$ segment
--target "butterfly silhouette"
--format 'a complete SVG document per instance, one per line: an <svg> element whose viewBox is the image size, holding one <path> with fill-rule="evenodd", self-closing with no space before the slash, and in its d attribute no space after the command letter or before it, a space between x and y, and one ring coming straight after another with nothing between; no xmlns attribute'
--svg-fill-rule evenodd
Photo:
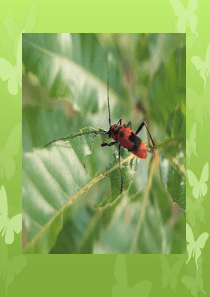
<svg viewBox="0 0 210 297"><path fill-rule="evenodd" d="M202 195L205 196L208 188L206 183L209 177L209 163L207 162L204 166L202 171L200 181L198 181L198 180L194 174L191 170L187 170L187 173L190 186L193 187L193 195L196 199L200 196Z"/></svg>
<svg viewBox="0 0 210 297"><path fill-rule="evenodd" d="M198 297L197 296L200 290L203 294L207 294L206 293L203 288L203 280L202 276L203 272L202 265L203 264L199 263L199 267L197 270L196 268L195 277L193 277L189 275L184 275L181 279L181 281L185 286L188 290L190 290L192 295L196 297Z"/></svg>
<svg viewBox="0 0 210 297"><path fill-rule="evenodd" d="M2 238L5 234L5 240L6 244L12 244L14 240L14 232L18 234L19 233L21 232L22 228L22 215L21 213L16 215L10 219L8 217L8 210L7 197L6 192L4 186L2 186L0 192L0 232L2 232Z"/></svg>
<svg viewBox="0 0 210 297"><path fill-rule="evenodd" d="M12 130L6 142L4 149L1 149L0 152L0 175L2 179L5 171L7 179L10 179L13 175L15 171L15 163L13 158L18 154L20 146L21 134L21 124L17 124Z"/></svg>
<svg viewBox="0 0 210 297"><path fill-rule="evenodd" d="M200 75L204 80L204 89L206 85L206 76L208 76L210 72L210 43L207 49L205 62L204 60L203 62L201 58L197 56L193 56L191 59L191 60L195 66L198 71L200 70Z"/></svg>
<svg viewBox="0 0 210 297"><path fill-rule="evenodd" d="M14 66L4 58L0 57L0 76L3 81L9 80L8 81L8 90L12 95L16 95L18 92L18 86L21 87L22 85L22 34L20 34L19 39L17 51L16 60L16 65Z"/></svg>
<svg viewBox="0 0 210 297"><path fill-rule="evenodd" d="M33 3L28 10L25 20L23 28L21 29L14 19L11 17L6 17L2 20L2 24L7 34L10 41L13 42L13 55L15 59L18 45L19 37L22 31L26 32L27 33L32 33L34 30L36 26L36 22L38 9L38 3Z"/></svg>
<svg viewBox="0 0 210 297"><path fill-rule="evenodd" d="M197 124L198 123L194 122L191 127L189 135L189 137L186 141L186 152L188 159L188 165L190 162L190 158L191 154L193 154L197 157L199 157L199 156L196 151L196 136Z"/></svg>
<svg viewBox="0 0 210 297"><path fill-rule="evenodd" d="M195 226L195 220L198 219L199 219L200 223L201 222L207 223L206 222L204 218L205 214L205 209L202 203L203 203L204 198L202 197L201 197L198 199L194 199L192 200L191 198L187 197L187 203L188 215L188 219L192 226Z"/></svg>
<svg viewBox="0 0 210 297"><path fill-rule="evenodd" d="M184 263L183 259L180 259L173 263L174 264L170 267L167 257L163 255L162 255L160 256L159 256L161 264L162 270L161 281L162 279L162 285L161 290L163 290L169 283L171 287L171 288L176 295L176 289L178 282L177 278L180 273L182 267Z"/></svg>
<svg viewBox="0 0 210 297"><path fill-rule="evenodd" d="M209 92L208 88L205 88L202 94L200 95L192 88L188 86L187 85L186 90L187 98L190 98L190 104L187 104L187 115L189 111L193 111L193 116L196 121L200 126L201 130L200 134L200 138L202 138L204 125L205 125L205 120L209 118L210 114L209 94ZM198 103L199 101L199 105Z"/></svg>
<svg viewBox="0 0 210 297"><path fill-rule="evenodd" d="M197 17L195 13L193 12L197 9L198 5L198 0L189 0L187 8L184 8L184 7L180 0L169 0L173 8L175 16L179 16L177 23L177 28L179 33L185 33L186 31L186 27L188 27L188 23L192 33L195 33L197 37L196 26L197 28Z"/></svg>
<svg viewBox="0 0 210 297"><path fill-rule="evenodd" d="M198 265L197 263L199 256L200 258L201 252L201 248L204 248L205 243L209 236L210 235L206 232L202 233L198 238L196 242L194 239L193 233L191 228L187 223L186 226L186 239L189 244L187 246L188 255L189 255L187 262L186 260L186 264L188 263L191 258L191 256L195 257L195 262L198 269Z"/></svg>
<svg viewBox="0 0 210 297"><path fill-rule="evenodd" d="M149 296L150 292L152 288L152 284L149 280L144 280L139 282L131 288L128 287L127 273L126 260L124 255L117 255L117 256L114 273L117 281L117 284L114 285L112 289L112 297L124 296L125 297L135 297L140 296L145 297Z"/></svg>
<svg viewBox="0 0 210 297"><path fill-rule="evenodd" d="M8 90L12 95L16 95L18 92L18 86L21 87L22 85L21 80L22 82L22 33L30 33L35 29L36 25L36 20L38 9L38 3L33 3L30 7L27 13L23 29L20 29L18 25L14 19L10 17L6 17L2 20L2 24L8 36L10 41L13 42L13 55L17 65L13 65L8 61L0 56L0 76L3 81L8 80Z"/></svg>
<svg viewBox="0 0 210 297"><path fill-rule="evenodd" d="M8 296L8 286L14 282L15 278L15 276L19 275L22 270L27 264L27 260L25 256L21 255L17 255L13 257L10 259L8 256L7 244L6 246L4 242L3 241L1 236L0 239L0 251L1 249L0 258L0 278L2 278L5 282L5 296Z"/></svg>

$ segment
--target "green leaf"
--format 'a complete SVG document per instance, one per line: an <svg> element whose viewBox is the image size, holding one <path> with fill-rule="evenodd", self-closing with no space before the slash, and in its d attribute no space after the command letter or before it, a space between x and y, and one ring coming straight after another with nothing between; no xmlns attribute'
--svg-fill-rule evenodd
<svg viewBox="0 0 210 297"><path fill-rule="evenodd" d="M32 251L38 253L42 252L47 253L52 246L59 230L62 228L63 220L63 211L73 199L80 196L80 190L86 186L90 180L79 158L73 149L65 146L62 142L60 142L49 150L48 149L36 150L33 153L29 152L23 154L23 208L25 224L28 228L28 235L29 241L33 240L34 241L31 245ZM80 154L81 158L91 152L91 148L96 134L90 134L76 138L79 144L82 140L85 145L83 156ZM37 237L35 237L34 225L36 225L36 230L38 230Z"/></svg>
<svg viewBox="0 0 210 297"><path fill-rule="evenodd" d="M66 136L68 133L66 116L61 103L60 107L58 104L55 108L49 110L41 109L38 107L34 107L28 106L24 108L22 113L23 121L23 151L32 151L32 147L42 147L52 140Z"/></svg>
<svg viewBox="0 0 210 297"><path fill-rule="evenodd" d="M176 107L171 113L167 121L166 126L166 133L169 138L175 138L180 136L181 135L185 136L186 134L186 118L181 109L181 106L177 105Z"/></svg>
<svg viewBox="0 0 210 297"><path fill-rule="evenodd" d="M149 87L149 99L151 107L151 118L157 122L165 125L170 113L175 107L183 102L185 105L186 97L186 80L185 82L186 74L186 47L179 47L175 52L171 54L169 60L161 64L160 68L156 73Z"/></svg>
<svg viewBox="0 0 210 297"><path fill-rule="evenodd" d="M157 201L162 217L162 221L165 223L171 217L172 213L171 207L171 203L169 199L169 196L166 189L164 189L162 184L160 178L155 176L152 181L152 186L150 192L150 199L153 203L156 201Z"/></svg>
<svg viewBox="0 0 210 297"><path fill-rule="evenodd" d="M29 243L26 248L26 252L33 253L48 253L54 244L59 231L63 228L64 214L72 202L81 198L81 194L105 176L115 180L111 182L111 190L113 195L104 202L103 205L115 200L119 196L120 192L119 170L117 161L109 170L91 179L85 170L83 161L85 156L92 153L92 148L97 130L90 127L82 129L79 133L71 133L69 137L77 136L74 138L53 143L50 149L42 149L31 152L27 152L23 154L23 210L23 220L27 228ZM125 179L124 190L126 190L132 180L134 172L132 159L135 157L129 155L126 159L122 159L123 173ZM92 133L84 135L80 136L81 133ZM112 172L116 175L114 178Z"/></svg>
<svg viewBox="0 0 210 297"><path fill-rule="evenodd" d="M178 104L175 109L171 113L167 121L165 129L166 134L169 139L164 140L161 146L159 143L159 148L161 148L160 157L160 172L161 178L163 185L167 190L172 198L174 202L178 203L181 208L186 209L186 196L185 198L186 190L186 168L185 170L186 159L185 155L186 149L186 117L183 113L180 106Z"/></svg>
<svg viewBox="0 0 210 297"><path fill-rule="evenodd" d="M167 155L176 157L182 152L184 158L185 158L186 146L186 116L182 113L181 108L181 107L177 105L176 107L171 113L168 119L165 127L165 131L166 135L171 141L166 142L162 147L163 152L167 157ZM184 159L184 164L186 163ZM175 140L177 141L172 141Z"/></svg>
<svg viewBox="0 0 210 297"><path fill-rule="evenodd" d="M137 223L141 214L141 210L142 204L138 201L128 205L124 203L120 205L111 226L107 229L102 231L100 234L99 241L95 243L94 249L94 253L103 254L103 253L116 254L126 254L130 253L131 249L132 242L134 239ZM162 222L159 210L157 204L154 205L156 206L147 208L146 217L142 224L141 232L138 235L138 242L137 246L138 250L134 253L156 254L163 253L170 253L171 236L168 227L164 224Z"/></svg>
<svg viewBox="0 0 210 297"><path fill-rule="evenodd" d="M69 220L65 224L58 236L55 244L50 252L52 254L70 254L74 253L83 254L83 253L88 254L93 254L93 240L94 238L91 233L86 240L85 238L85 244L80 250L80 243L84 235L88 228L89 224L91 224L91 219L93 216L93 211L86 207L80 207L80 208L75 215L72 214Z"/></svg>
<svg viewBox="0 0 210 297"><path fill-rule="evenodd" d="M145 220L142 222L142 226L139 233L138 238L138 242L137 249L134 253L153 254L166 254L170 253L171 249L171 232L166 223L163 223L161 216L160 210L158 206L157 202L156 200L153 207L147 207Z"/></svg>
<svg viewBox="0 0 210 297"><path fill-rule="evenodd" d="M50 252L59 254L64 253L73 253L82 254L93 253L93 246L95 241L98 237L101 229L107 226L115 210L115 206L119 202L112 204L112 207L100 209L102 208L95 209L91 206L97 201L101 201L106 193L108 186L108 180L103 179L89 189L88 192L84 192L81 197L80 201L73 203L68 210L69 214L69 218L60 232L58 236L55 244Z"/></svg>
<svg viewBox="0 0 210 297"><path fill-rule="evenodd" d="M64 97L72 102L75 109L79 109L84 112L91 111L95 113L107 106L107 53L98 41L94 34L60 34L39 34L24 34L23 39L23 63L25 64L26 72L30 71L37 75L43 85L47 87L52 97ZM125 98L125 92L122 80L122 66L113 56L109 56L110 101L111 111L113 108L114 102L119 101L119 98Z"/></svg>
<svg viewBox="0 0 210 297"><path fill-rule="evenodd" d="M160 173L162 182L164 186L167 190L171 196L174 202L176 202L182 209L186 209L186 173L184 167L180 166L174 158L169 159L171 160L165 158L163 154L160 151Z"/></svg>

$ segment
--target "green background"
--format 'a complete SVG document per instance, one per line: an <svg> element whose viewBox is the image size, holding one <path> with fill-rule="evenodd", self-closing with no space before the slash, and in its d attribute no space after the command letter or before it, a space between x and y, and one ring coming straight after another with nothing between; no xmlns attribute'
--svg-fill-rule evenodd
<svg viewBox="0 0 210 297"><path fill-rule="evenodd" d="M93 296L165 296L177 294L181 296L200 296L209 292L209 239L207 240L198 263L200 267L196 270L194 258L190 259L189 263L185 264L188 255L128 255L124 256L104 255L21 255L22 245L22 234L15 235L13 245L6 245L1 236L0 247L0 296L14 296L18 294L24 296L50 295L54 296L66 294L77 296L87 293ZM108 1L101 3L97 1L79 1L75 2L63 1L55 4L51 2L43 1L38 4L37 21L35 32L161 32L178 32L176 24L179 17L174 14L173 8L168 0L143 2L137 1ZM186 28L187 38L187 140L190 136L190 130L193 123L197 122L196 149L197 154L191 154L190 163L186 168L193 171L199 180L203 168L208 159L208 152L210 101L209 78L206 74L206 86L191 60L192 56L199 56L204 62L210 41L209 32L209 17L210 7L207 0L198 3L198 7L195 12L198 22L196 28L197 35L192 33L192 28ZM0 79L0 88L1 92L0 103L0 149L3 149L12 130L17 123L21 123L21 107L22 97L21 88L16 96L12 95L8 92L7 83ZM13 177L8 180L5 176L1 177L0 186L5 186L8 202L8 213L9 219L22 211L22 194L21 159L22 155L21 146L14 158L16 168ZM0 21L7 16L13 17L22 31L27 12L32 3L11 1L1 4ZM200 202L204 210L202 217L195 216L195 226L191 227L196 241L202 232L208 232L209 211L208 191L206 196ZM14 66L13 46L1 24L0 29L0 56L7 60ZM188 208L188 199L195 200L192 195L192 189L187 181L187 221L190 225L189 216L193 214L193 208ZM180 271L176 274L176 265L180 259L182 265ZM182 281L184 276L188 276L187 287ZM182 0L184 7L188 6L188 1ZM196 288L192 288L194 284L198 284ZM196 2L191 0L190 4Z"/></svg>

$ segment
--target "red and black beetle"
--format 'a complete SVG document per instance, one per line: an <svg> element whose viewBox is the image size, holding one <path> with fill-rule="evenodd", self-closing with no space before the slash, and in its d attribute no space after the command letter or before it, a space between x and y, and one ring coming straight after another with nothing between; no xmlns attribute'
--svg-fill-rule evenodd
<svg viewBox="0 0 210 297"><path fill-rule="evenodd" d="M145 126L150 137L154 148L155 144L147 126L144 121L141 125L140 125L135 133L132 131L131 126L131 122L129 121L127 125L125 124L122 125L122 119L120 119L118 123L113 125L110 125L109 131L105 133L108 134L111 139L112 137L114 141L110 143L102 143L101 145L102 147L107 146L111 146L115 144L119 143L119 167L121 174L121 188L120 193L122 193L123 187L123 178L121 169L120 164L120 147L122 146L129 151L139 158L144 159L147 157L147 151L145 143L140 139L137 135L142 129ZM109 106L108 104L108 108L109 110Z"/></svg>
<svg viewBox="0 0 210 297"><path fill-rule="evenodd" d="M113 138L116 141L112 143L114 144L118 142L119 142L119 144L132 153L137 157L143 159L145 159L147 155L147 150L144 142L138 137L136 133L133 132L130 127L130 121L127 125L125 124L121 125L116 124L112 126L111 126L109 134L109 136ZM104 143L101 145L104 146L108 144Z"/></svg>

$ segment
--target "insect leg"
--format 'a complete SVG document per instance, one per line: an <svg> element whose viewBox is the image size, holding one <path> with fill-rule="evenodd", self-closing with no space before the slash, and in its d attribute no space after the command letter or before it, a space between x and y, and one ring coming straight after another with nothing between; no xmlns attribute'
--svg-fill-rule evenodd
<svg viewBox="0 0 210 297"><path fill-rule="evenodd" d="M132 125L130 120L127 125L127 127L129 127L132 131Z"/></svg>
<svg viewBox="0 0 210 297"><path fill-rule="evenodd" d="M119 123L121 127L122 123L122 119L121 119L117 122L117 126Z"/></svg>
<svg viewBox="0 0 210 297"><path fill-rule="evenodd" d="M113 141L115 142L107 143L102 143L101 145L102 147L107 146L112 146L117 143L119 142L117 141Z"/></svg>
<svg viewBox="0 0 210 297"><path fill-rule="evenodd" d="M147 126L145 122L143 122L138 128L136 132L134 133L137 134L141 131L144 126L145 126L149 135L152 142L153 146L155 146L155 144L151 135Z"/></svg>
<svg viewBox="0 0 210 297"><path fill-rule="evenodd" d="M119 144L118 152L119 154L119 166L121 177L121 182L120 195L122 193L123 189L123 179L122 170L120 164L120 151L121 145Z"/></svg>

